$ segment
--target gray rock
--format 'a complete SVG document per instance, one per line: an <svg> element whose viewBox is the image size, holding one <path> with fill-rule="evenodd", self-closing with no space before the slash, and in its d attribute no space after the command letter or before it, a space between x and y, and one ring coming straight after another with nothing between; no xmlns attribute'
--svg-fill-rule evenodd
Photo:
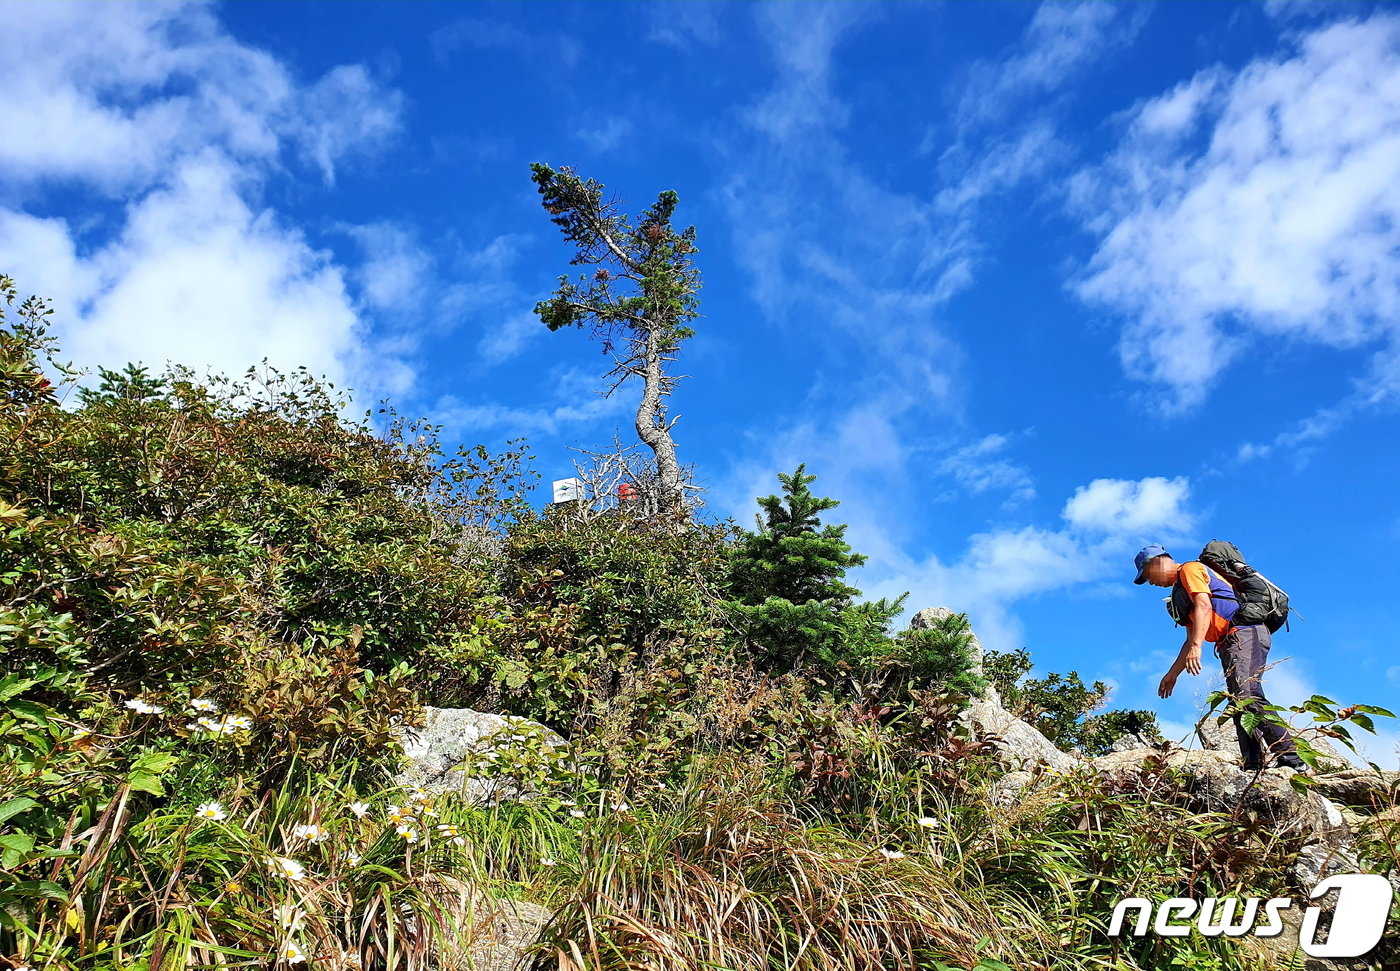
<svg viewBox="0 0 1400 971"><path fill-rule="evenodd" d="M1114 753L1153 747L1152 743L1139 735L1130 733L1119 737L1110 745L1110 752Z"/></svg>
<svg viewBox="0 0 1400 971"><path fill-rule="evenodd" d="M441 873L430 875L426 888L434 898L446 922L436 939L431 964L441 971L523 971L530 966L529 953L554 915L548 908L534 903L489 897L469 882Z"/></svg>
<svg viewBox="0 0 1400 971"><path fill-rule="evenodd" d="M1078 760L1057 748L1038 730L1013 716L995 700L985 699L975 702L958 717L977 738L990 736L1002 759L1014 770L1023 770L1042 763L1058 771L1069 771L1079 764Z"/></svg>
<svg viewBox="0 0 1400 971"><path fill-rule="evenodd" d="M1227 718L1223 725L1219 723L1220 711L1212 711L1203 716L1196 724L1196 735L1202 747L1207 750L1227 753L1236 761L1242 764L1243 760L1233 722ZM1304 728L1297 733L1311 744L1321 755L1320 769L1324 771L1349 768L1352 764L1342 753L1314 728Z"/></svg>
<svg viewBox="0 0 1400 971"><path fill-rule="evenodd" d="M1276 836L1301 839L1302 845L1319 844L1329 849L1352 852L1350 830L1342 814L1331 801L1312 791L1299 792L1291 786L1292 769L1269 770L1259 773L1242 771L1227 753L1204 750L1174 750L1164 754L1157 749L1139 749L1099 756L1089 763L1099 772L1140 771L1147 758L1165 758L1167 765L1185 774L1188 799L1202 811L1236 813L1256 821Z"/></svg>
<svg viewBox="0 0 1400 971"><path fill-rule="evenodd" d="M1400 772L1381 770L1352 768L1336 772L1319 775L1314 786L1314 790L1345 806L1372 812L1382 811L1393 806L1400 797Z"/></svg>
<svg viewBox="0 0 1400 971"><path fill-rule="evenodd" d="M420 788L431 793L461 792L469 802L482 804L529 795L482 769L508 748L532 745L565 751L569 746L561 736L539 723L522 718L479 712L469 709L443 709L427 707L423 728L401 730L399 735L406 761L396 780L400 785Z"/></svg>

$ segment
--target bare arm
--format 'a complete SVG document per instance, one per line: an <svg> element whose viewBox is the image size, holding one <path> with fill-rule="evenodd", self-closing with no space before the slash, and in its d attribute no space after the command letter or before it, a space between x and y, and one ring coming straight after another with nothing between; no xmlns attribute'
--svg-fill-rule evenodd
<svg viewBox="0 0 1400 971"><path fill-rule="evenodd" d="M1194 676L1201 674L1201 652L1206 632L1209 628L1213 611L1213 607L1209 594L1205 592L1199 592L1192 595L1193 608L1188 627L1188 635L1170 669L1159 684L1159 696L1163 698L1170 697L1176 681L1183 669Z"/></svg>

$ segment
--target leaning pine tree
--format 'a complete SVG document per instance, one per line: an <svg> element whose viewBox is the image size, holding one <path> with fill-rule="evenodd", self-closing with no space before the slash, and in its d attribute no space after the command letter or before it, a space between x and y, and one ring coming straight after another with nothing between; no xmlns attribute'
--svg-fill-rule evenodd
<svg viewBox="0 0 1400 971"><path fill-rule="evenodd" d="M861 592L844 582L846 570L864 564L866 557L853 551L844 538L846 525L821 524L820 515L840 505L837 500L813 495L807 486L816 479L800 464L793 475L779 474L784 496L771 495L758 500L763 512L756 518L757 532L745 533L737 545L730 567L731 611L756 654L769 670L788 670L805 667L829 670L851 670L876 662L891 648L885 625L900 611L902 601L856 602Z"/></svg>
<svg viewBox="0 0 1400 971"><path fill-rule="evenodd" d="M679 377L668 372L682 341L694 335L688 323L697 317L699 274L691 259L696 251L694 226L678 232L671 223L678 196L667 190L634 222L619 211L617 201L604 201L602 184L576 176L568 166L557 170L536 162L531 169L544 207L576 252L570 263L596 268L574 280L562 275L552 298L539 302L534 310L551 331L570 326L588 326L614 360L607 397L632 377L642 378L643 388L635 420L637 435L654 453L657 476L655 504L663 512L685 515L686 488L671 432L677 418L667 416L667 401Z"/></svg>

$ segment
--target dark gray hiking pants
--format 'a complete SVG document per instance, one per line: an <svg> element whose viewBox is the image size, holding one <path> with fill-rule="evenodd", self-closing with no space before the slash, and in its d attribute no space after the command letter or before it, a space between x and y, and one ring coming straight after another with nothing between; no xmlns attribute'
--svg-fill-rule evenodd
<svg viewBox="0 0 1400 971"><path fill-rule="evenodd" d="M1240 711L1233 719L1240 748L1246 768L1269 767L1274 758L1291 765L1298 761L1295 747L1287 731L1281 726L1269 722L1261 723L1252 734L1243 728L1241 714L1246 711L1264 714L1258 707L1269 704L1262 687L1262 678L1271 644L1271 634L1263 624L1236 628L1216 644L1216 652L1222 661L1228 691L1234 697L1234 704Z"/></svg>

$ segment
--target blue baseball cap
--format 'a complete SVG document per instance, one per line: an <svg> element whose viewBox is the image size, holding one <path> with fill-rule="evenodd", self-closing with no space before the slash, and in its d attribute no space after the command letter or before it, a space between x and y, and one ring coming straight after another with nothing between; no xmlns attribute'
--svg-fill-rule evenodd
<svg viewBox="0 0 1400 971"><path fill-rule="evenodd" d="M1137 553L1135 557L1135 563L1138 573L1133 583L1140 584L1146 583L1145 568L1148 562L1160 556L1169 555L1165 549L1158 545L1149 545Z"/></svg>

